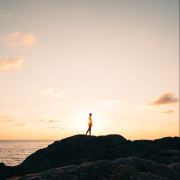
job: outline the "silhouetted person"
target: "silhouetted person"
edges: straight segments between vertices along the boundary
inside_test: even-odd
[[[92,119],[91,118],[92,114],[90,112],[89,116],[88,120],[89,118],[88,129],[86,133],[87,136],[88,130],[91,137],[91,131],[92,123]]]

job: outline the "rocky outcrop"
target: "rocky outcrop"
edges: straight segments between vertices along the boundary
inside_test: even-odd
[[[102,160],[86,163],[79,165],[74,165],[68,166],[61,168],[55,168],[42,173],[37,174],[33,174],[27,175],[23,177],[16,177],[10,179],[12,180],[121,180],[175,180],[179,180],[179,172],[180,164],[176,163],[169,165],[163,165],[155,162],[151,160],[147,160],[139,158],[121,158],[113,161],[107,160]]]
[[[57,141],[45,148],[37,151],[25,159],[20,165],[13,167],[7,166],[0,168],[0,176],[2,180],[16,176],[23,176],[27,174],[30,174],[43,172],[53,168],[57,168],[72,165],[80,165],[84,163],[90,162],[94,162],[100,160],[112,160],[110,161],[102,161],[109,163],[116,159],[123,158],[121,159],[132,157],[140,158],[139,161],[142,161],[142,158],[145,159],[144,162],[152,162],[162,164],[163,168],[164,167],[170,168],[170,164],[174,164],[178,163],[179,159],[180,151],[180,137],[168,137],[160,139],[154,140],[139,140],[133,141],[127,140],[123,137],[119,135],[95,136],[76,135],[68,138]],[[79,166],[72,166],[76,169]]]
[[[0,169],[6,166],[5,165],[4,163],[0,163]]]

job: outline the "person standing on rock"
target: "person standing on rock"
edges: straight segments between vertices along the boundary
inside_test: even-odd
[[[91,118],[92,114],[90,112],[89,116],[88,120],[89,118],[88,129],[86,133],[87,136],[88,131],[91,137],[91,131],[92,123],[92,119]]]

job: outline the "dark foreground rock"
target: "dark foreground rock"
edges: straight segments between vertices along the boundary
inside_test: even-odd
[[[55,168],[42,173],[36,174],[27,175],[23,177],[16,177],[10,179],[12,180],[179,180],[180,176],[179,177],[180,163],[175,163],[168,165],[164,165],[156,163],[151,160],[146,160],[139,158],[121,158],[113,161],[107,160],[101,160],[93,162],[85,163],[78,165],[74,165],[68,166],[61,168]]]
[[[0,169],[6,166],[5,165],[4,163],[0,163]]]
[[[53,168],[57,168],[72,165],[79,165],[83,163],[92,162],[100,160],[110,160],[112,161],[119,158],[125,158],[132,157],[143,158],[147,160],[152,160],[149,162],[154,162],[164,165],[162,166],[169,165],[174,163],[178,163],[180,154],[180,137],[168,137],[160,139],[154,140],[139,140],[133,141],[127,140],[123,137],[119,135],[95,136],[76,135],[68,138],[57,141],[45,148],[37,151],[25,159],[20,165],[12,167],[2,165],[0,169],[0,180],[4,180],[10,178],[14,176],[23,176],[29,174],[40,173],[49,170]],[[78,168],[77,166],[73,168]],[[165,166],[169,168],[169,166]]]

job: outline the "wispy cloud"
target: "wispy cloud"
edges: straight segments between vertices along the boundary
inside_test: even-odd
[[[129,81],[135,77],[137,76],[132,74],[130,75],[128,75],[130,74],[125,71],[124,71],[120,73],[119,72],[119,76],[123,76],[124,81]]]
[[[173,95],[175,94],[171,93],[166,93],[159,96],[159,97],[152,102],[146,104],[149,105],[153,106],[158,105],[163,105],[177,103],[178,102],[178,98]]]
[[[6,119],[2,121],[6,122],[13,122],[15,120],[11,119]]]
[[[108,100],[104,99],[102,104],[100,105],[112,105],[120,103],[119,102],[119,100]]]
[[[120,76],[126,74],[126,72],[124,71],[121,73],[119,73]]]
[[[170,125],[174,125],[171,123],[167,124]]]
[[[22,64],[24,60],[24,57],[13,58],[9,58],[7,57],[3,59],[2,60],[0,63],[0,71],[7,71],[13,69],[20,69],[22,68]]]
[[[9,116],[2,116],[2,118],[3,118],[7,119],[11,117]]]
[[[166,114],[170,114],[174,112],[173,110],[169,110],[160,112],[158,113]]]
[[[35,45],[35,39],[33,35],[29,33],[25,34],[22,33],[17,31],[18,32],[11,33],[8,37],[4,38],[4,41],[8,43],[8,44],[12,46],[17,45],[26,45],[31,46]]]
[[[55,123],[62,122],[62,120],[48,120],[47,122],[51,123]]]
[[[47,127],[52,129],[59,128],[59,126],[58,126],[55,126],[51,127]]]
[[[43,119],[39,120],[39,122],[44,122],[45,120],[46,119]]]
[[[125,77],[125,81],[128,81],[134,78],[135,76],[136,75],[132,75],[130,76],[126,78]]]
[[[55,88],[49,88],[44,90],[43,89],[42,93],[54,96],[55,97],[60,97],[64,95],[65,93],[65,91],[61,92],[58,92],[53,89]]]
[[[62,127],[61,129],[66,129],[66,127]]]
[[[26,124],[27,123],[23,123],[21,124],[17,124],[14,126],[25,126]]]
[[[6,15],[1,12],[1,8],[0,10],[0,18],[11,18],[11,13],[10,13]]]
[[[14,120],[9,117],[11,116],[2,116],[3,120],[1,121],[8,122],[13,122]]]

